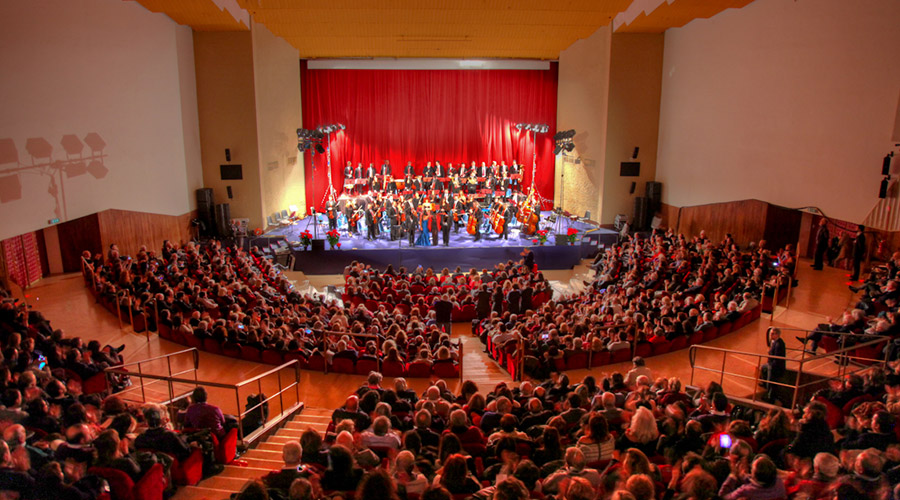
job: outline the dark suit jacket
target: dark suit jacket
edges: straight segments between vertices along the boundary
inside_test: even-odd
[[[160,451],[174,456],[180,461],[186,459],[191,453],[192,449],[183,436],[167,429],[161,427],[147,430],[135,439],[135,447],[139,449],[145,448],[151,450]]]

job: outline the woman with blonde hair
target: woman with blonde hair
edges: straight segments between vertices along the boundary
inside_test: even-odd
[[[657,441],[659,437],[659,432],[655,418],[650,410],[643,406],[639,406],[632,416],[629,426],[617,441],[616,449],[620,451],[635,448],[643,452],[646,456],[656,456]]]

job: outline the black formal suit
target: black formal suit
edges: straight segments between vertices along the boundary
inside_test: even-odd
[[[490,313],[491,305],[491,293],[486,290],[480,290],[475,294],[476,304],[476,311],[478,319],[482,319],[487,318]]]
[[[386,163],[385,163],[380,167],[380,171],[381,175],[388,176],[392,176],[392,169],[390,165]]]
[[[403,174],[404,172],[404,177],[412,176],[415,176],[415,171],[413,165],[409,164],[404,167]]]
[[[786,354],[786,349],[785,342],[780,337],[769,343],[768,355],[770,356],[766,364],[761,367],[760,372],[760,378],[768,382],[778,382],[785,372],[787,362],[783,359],[778,359],[774,356],[784,357]],[[767,396],[770,401],[774,400],[776,385],[768,383],[764,383],[767,390]]]
[[[830,235],[827,226],[819,226],[816,236],[816,241],[814,255],[814,261],[813,268],[817,270],[823,269],[824,256],[828,249],[830,239]]]

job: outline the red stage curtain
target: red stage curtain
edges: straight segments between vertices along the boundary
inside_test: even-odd
[[[526,190],[531,184],[534,134],[515,129],[517,123],[543,123],[549,125],[551,131],[537,136],[536,190],[544,197],[552,200],[554,184],[553,136],[556,130],[558,64],[552,63],[548,70],[308,70],[305,61],[301,64],[302,111],[304,128],[310,129],[333,123],[343,123],[347,129],[331,135],[331,170],[333,186],[340,194],[345,162],[381,165],[384,159],[389,159],[395,175],[401,173],[407,161],[412,161],[419,173],[427,161],[440,161],[443,165],[476,162],[506,161],[510,165],[514,159],[523,166],[523,186]],[[327,184],[326,155],[315,154],[315,174],[309,151],[305,157],[307,205],[323,208]]]

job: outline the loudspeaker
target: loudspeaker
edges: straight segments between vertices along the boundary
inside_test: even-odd
[[[639,151],[639,147],[635,147],[633,153],[632,159],[637,159]]]
[[[227,196],[229,199],[233,199],[232,187],[230,185],[226,187],[227,192]]]
[[[324,154],[326,151],[324,147],[320,144],[316,143],[315,148],[316,152],[320,154]]]
[[[631,182],[629,193],[630,194],[634,194],[636,187],[636,182]]]
[[[232,236],[230,222],[231,218],[230,213],[230,204],[226,203],[215,205],[215,224],[219,237],[228,237]]]
[[[325,247],[325,240],[323,239],[313,239],[311,243],[311,250],[314,251],[324,251]]]
[[[883,162],[881,175],[886,176],[890,174],[891,159],[891,155],[889,154],[884,157]]]
[[[646,196],[648,199],[648,216],[652,217],[655,213],[661,209],[661,193],[662,185],[660,182],[648,181],[646,184]]]
[[[649,199],[645,197],[636,197],[634,200],[634,216],[632,222],[632,231],[643,231],[647,228],[649,220]]]
[[[555,245],[558,246],[564,246],[568,245],[568,239],[567,235],[563,234],[555,234]]]
[[[225,155],[226,161],[230,162],[231,160],[231,156],[230,149],[226,148],[225,151]]]
[[[203,224],[204,229],[201,233],[202,236],[209,236],[215,234],[213,196],[213,190],[209,188],[196,189],[196,198],[197,202],[198,218]]]
[[[881,181],[879,192],[879,198],[883,199],[887,197],[887,193],[890,181],[886,178]]]

